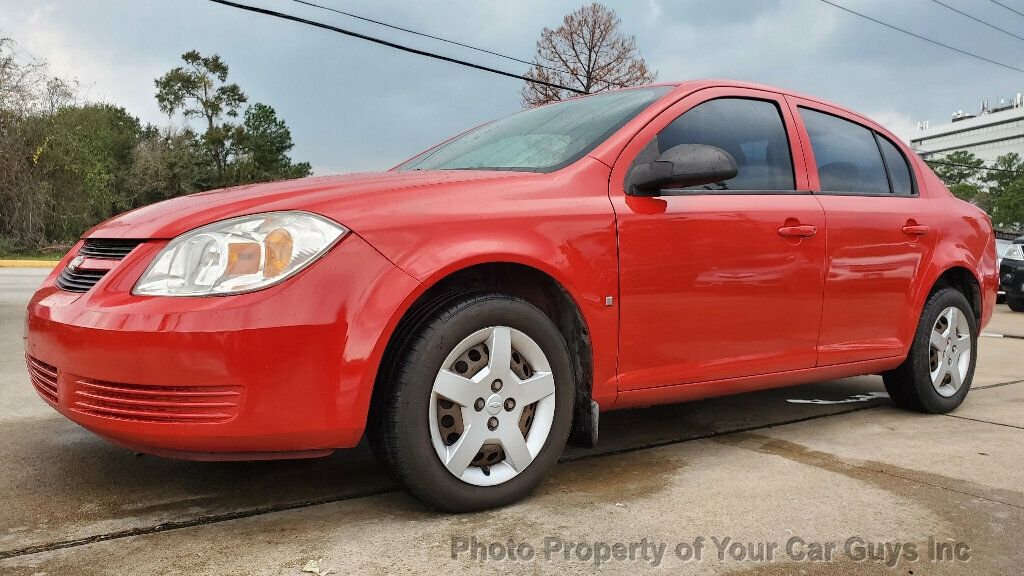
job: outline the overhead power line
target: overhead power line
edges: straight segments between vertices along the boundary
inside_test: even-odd
[[[915,33],[845,7],[830,0],[818,0],[831,6],[888,28],[955,52],[1011,70],[1024,73],[1024,69],[1007,64],[976,54],[955,47],[944,43]]]
[[[948,9],[956,13],[997,31],[1017,39],[1024,41],[1024,37],[1021,36],[985,21],[945,3],[939,0],[931,0],[932,2]]]
[[[937,160],[925,160],[928,164],[932,164],[956,167],[968,168],[973,169],[999,172],[1003,172],[1016,175],[1022,173],[1019,171],[1001,168],[987,167],[983,165],[979,166],[976,166],[968,164],[959,163]]]
[[[536,66],[560,73],[567,73],[563,70],[553,68],[486,49],[437,36],[388,23],[330,7],[304,0],[292,0],[296,3],[332,12],[349,17],[415,35],[450,44],[473,50],[531,66]]]
[[[574,76],[572,72],[562,69],[518,58],[487,49],[404,27],[399,26],[382,21],[305,0],[292,0],[296,3],[328,11],[388,28],[472,50],[506,59],[515,62],[525,64],[532,67],[536,67],[558,73]],[[607,83],[611,86],[623,88],[629,87],[629,85],[618,83]]]
[[[586,91],[540,80],[482,65],[406,46],[320,22],[263,8],[238,3],[227,0],[209,0],[209,1],[242,10],[261,14],[312,26],[403,51],[500,75],[571,92],[578,94],[587,94]]]
[[[1024,17],[1024,13],[997,0],[989,0],[999,6],[1009,11]]]

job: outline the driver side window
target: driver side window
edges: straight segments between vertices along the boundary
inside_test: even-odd
[[[738,167],[738,175],[728,181],[691,188],[697,190],[788,191],[795,189],[795,180],[789,144],[780,110],[774,102],[742,98],[722,98],[705,102],[684,113],[663,129],[639,154],[635,163],[653,162],[662,152],[681,144],[700,144],[714,146],[728,152],[735,160]]]

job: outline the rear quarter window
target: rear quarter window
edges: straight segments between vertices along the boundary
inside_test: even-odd
[[[876,137],[888,170],[893,193],[897,195],[908,196],[914,194],[914,187],[910,168],[904,155],[893,143],[883,136],[876,133]]]

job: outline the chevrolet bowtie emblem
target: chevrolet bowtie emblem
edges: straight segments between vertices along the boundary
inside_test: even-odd
[[[80,255],[75,257],[68,263],[67,268],[70,272],[75,272],[80,265],[85,261],[85,257]]]

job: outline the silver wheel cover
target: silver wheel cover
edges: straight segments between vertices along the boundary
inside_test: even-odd
[[[463,339],[447,356],[436,376],[431,393],[429,415],[431,441],[439,459],[449,472],[466,483],[479,486],[492,486],[507,482],[528,467],[546,443],[554,421],[555,403],[555,383],[549,362],[539,345],[523,332],[504,326],[495,326],[482,329]],[[482,363],[474,374],[463,358],[467,353],[479,358],[481,350],[487,354],[486,363]],[[491,447],[500,447],[501,456],[492,465],[480,457]],[[453,432],[451,425],[461,415],[461,432]]]
[[[961,310],[955,307],[947,307],[939,316],[930,332],[929,353],[929,369],[932,385],[941,397],[950,397],[956,394],[963,384],[967,376],[971,361],[972,345],[970,327],[967,319]]]

